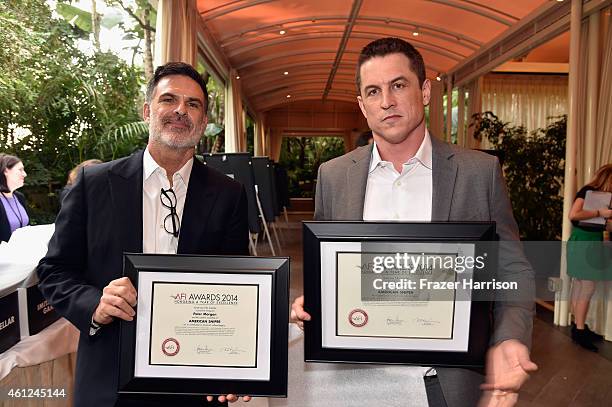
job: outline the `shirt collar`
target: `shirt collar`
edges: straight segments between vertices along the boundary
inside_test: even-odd
[[[166,177],[166,171],[161,167],[159,165],[150,154],[148,147],[144,151],[143,157],[143,161],[144,181],[148,180],[149,178],[155,171],[159,169],[163,176]],[[185,185],[188,185],[193,164],[193,157],[185,163],[182,168],[178,170],[175,174],[175,176],[178,175]]]
[[[420,162],[422,165],[431,170],[432,168],[432,148],[431,139],[429,133],[427,129],[425,129],[425,136],[418,150],[413,158]],[[374,140],[373,145],[371,160],[370,164],[369,173],[373,172],[380,164],[388,162],[382,160],[381,158],[375,141]]]

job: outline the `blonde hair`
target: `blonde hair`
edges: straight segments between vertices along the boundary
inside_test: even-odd
[[[81,168],[102,163],[102,161],[98,159],[90,159],[80,163],[69,172],[67,181],[66,185],[69,186],[75,183],[76,180],[79,172]]]
[[[606,164],[598,169],[593,179],[588,185],[594,188],[599,191],[608,192],[612,192],[612,164]]]

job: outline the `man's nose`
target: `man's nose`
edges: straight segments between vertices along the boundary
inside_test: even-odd
[[[395,106],[395,100],[394,96],[391,91],[386,90],[382,90],[381,107],[382,108],[386,110],[394,106]]]
[[[178,114],[181,115],[185,115],[187,112],[187,105],[185,101],[183,100],[179,100],[174,111]]]

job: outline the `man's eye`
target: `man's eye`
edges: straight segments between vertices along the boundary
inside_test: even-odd
[[[376,89],[372,89],[367,92],[368,97],[369,96],[376,96],[374,95],[378,94],[378,90]]]
[[[200,104],[196,102],[192,102],[188,104],[190,106],[188,107],[195,108],[199,108]]]
[[[395,89],[401,89],[405,87],[406,86],[402,83],[394,83],[393,86]]]

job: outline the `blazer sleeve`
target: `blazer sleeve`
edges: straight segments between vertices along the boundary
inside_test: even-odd
[[[322,174],[324,166],[324,164],[320,164],[318,171],[317,180],[315,194],[315,205],[314,220],[320,220],[318,221],[328,220],[329,214],[326,213],[325,208],[325,201],[323,197],[323,191],[324,187],[323,184],[324,182]]]
[[[498,254],[499,258],[497,279],[503,281],[516,282],[519,290],[506,293],[498,292],[494,308],[494,328],[491,345],[510,339],[516,339],[531,348],[531,343],[535,302],[535,295],[534,272],[524,253],[520,240],[518,227],[514,218],[505,183],[498,160],[496,158],[492,171],[490,190],[490,201],[491,219],[496,221],[496,226],[500,241]]]
[[[71,191],[66,197],[55,223],[55,231],[50,241],[47,254],[40,262],[37,269],[39,280],[39,287],[44,296],[60,315],[65,317],[82,332],[88,332],[92,316],[103,292],[87,282],[85,276],[87,268],[87,207],[86,190],[87,178],[81,174]]]

